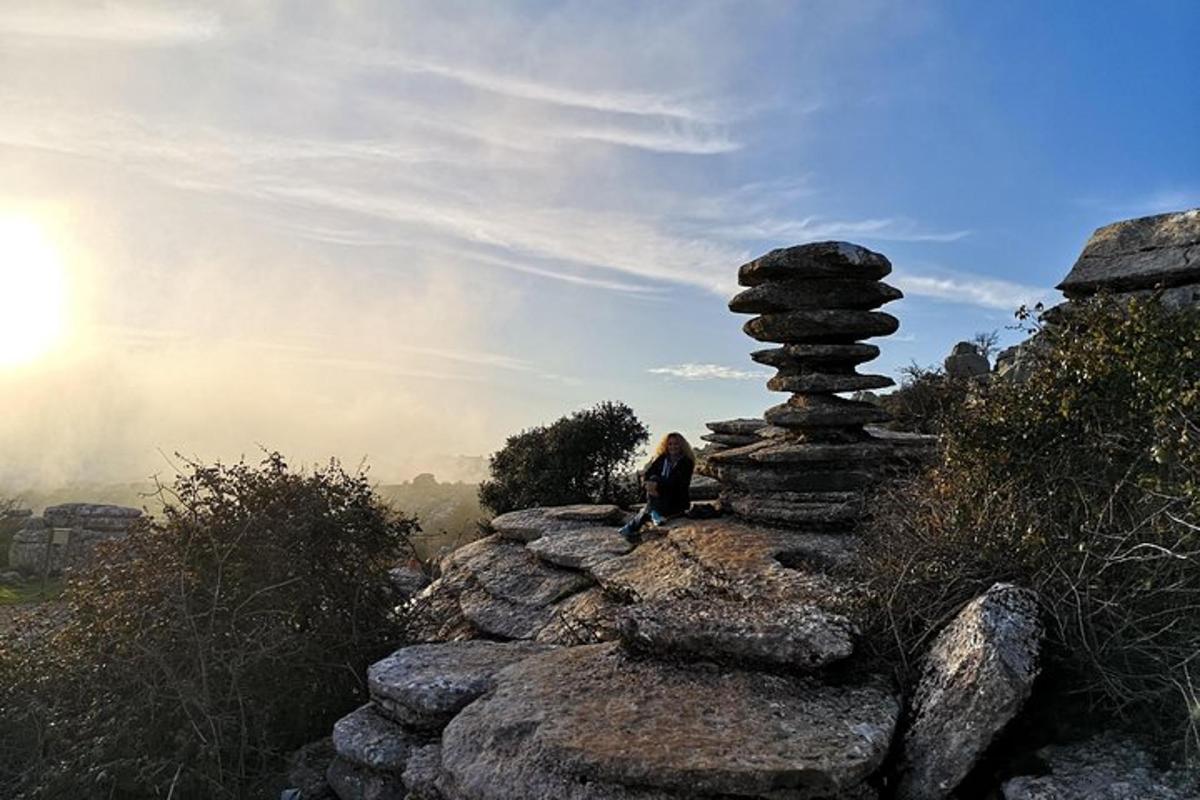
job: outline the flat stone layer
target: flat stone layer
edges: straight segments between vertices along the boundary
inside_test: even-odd
[[[798,678],[732,670],[721,671],[630,659],[613,644],[562,649],[526,660],[501,672],[494,690],[463,710],[445,729],[442,748],[443,785],[450,797],[465,800],[525,800],[536,796],[573,799],[631,796],[612,793],[621,786],[663,791],[682,796],[727,795],[770,798],[836,798],[855,793],[882,762],[900,713],[896,698],[874,685],[831,687]]]
[[[706,434],[701,436],[702,440],[710,443],[732,447],[740,447],[750,444],[757,443],[760,439],[756,434],[743,435],[716,433]]]
[[[830,393],[878,389],[894,385],[894,381],[886,376],[850,374],[846,375],[806,371],[802,372],[783,371],[769,380],[766,387],[773,391],[780,391],[806,393]]]
[[[402,772],[414,748],[427,744],[426,739],[407,731],[392,720],[381,716],[373,704],[367,704],[341,719],[335,724],[332,735],[332,742],[337,755],[357,765],[380,771]]]
[[[664,599],[629,607],[622,615],[619,626],[622,641],[627,647],[656,654],[673,654],[698,659],[722,659],[740,663],[752,661],[805,670],[814,670],[850,656],[857,631],[846,617],[805,603],[772,603],[735,600],[719,597]]]
[[[706,426],[712,433],[735,435],[753,435],[767,423],[761,418],[740,418],[736,419],[708,422]]]
[[[863,343],[849,344],[793,344],[753,352],[750,357],[756,362],[775,367],[822,365],[842,365],[853,366],[876,358],[881,351],[877,346]]]
[[[783,343],[839,343],[894,333],[900,327],[897,318],[883,312],[869,311],[815,309],[811,310],[759,315],[744,323],[743,332],[760,341]]]
[[[733,512],[747,519],[772,524],[810,526],[820,529],[844,529],[860,517],[863,511],[861,497],[847,502],[813,502],[804,500],[812,493],[783,491],[771,492],[756,492],[731,490],[722,496],[725,503]]]
[[[891,272],[891,264],[883,255],[860,246],[845,242],[827,241],[776,249],[741,266],[738,272],[739,285],[751,287],[771,281],[785,281],[818,278],[879,280]]]
[[[771,313],[814,308],[828,308],[870,310],[903,297],[902,293],[893,287],[875,280],[813,279],[761,284],[744,290],[730,300],[729,309],[736,313]]]
[[[1069,274],[1057,287],[1071,298],[1089,295],[1103,288],[1120,291],[1152,288],[1156,285],[1174,286],[1200,282],[1200,208],[1187,211],[1158,215],[1122,221],[1099,228],[1091,236]]]
[[[489,525],[503,538],[526,542],[532,541],[547,533],[609,522],[619,524],[624,513],[615,505],[573,505],[556,507],[537,507],[509,512],[495,517]]]
[[[890,416],[885,410],[871,403],[833,397],[811,396],[797,396],[787,402],[768,408],[763,417],[773,425],[789,428],[810,428],[859,426],[889,421]]]
[[[525,545],[490,536],[459,548],[443,562],[443,579],[458,579],[466,585],[476,586],[492,596],[507,601],[529,605],[547,605],[587,587],[591,582],[575,572],[556,568],[541,561]]]
[[[561,567],[585,570],[602,562],[629,552],[634,546],[619,533],[615,527],[593,527],[547,535],[527,545],[527,549],[542,560]]]
[[[445,724],[464,706],[492,688],[496,672],[508,665],[546,650],[544,645],[529,643],[504,643],[477,640],[414,645],[397,651],[368,668],[368,687],[373,701],[383,714],[396,721],[415,728],[436,730]]]
[[[774,464],[719,464],[717,468],[719,480],[729,488],[757,494],[778,493],[832,493],[855,492],[878,482],[879,478],[878,471],[865,468],[854,469],[834,466],[806,468],[799,464],[782,465]],[[730,492],[724,491],[722,497],[726,497]]]

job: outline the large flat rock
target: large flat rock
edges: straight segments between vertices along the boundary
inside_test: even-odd
[[[527,549],[543,561],[561,567],[586,570],[607,560],[630,552],[634,547],[614,526],[576,529],[549,534],[527,545]]]
[[[748,320],[742,328],[746,334],[759,341],[782,343],[840,343],[873,337],[890,335],[899,329],[899,321],[888,313],[873,311],[813,309],[761,315]]]
[[[854,401],[836,397],[798,395],[786,402],[769,408],[764,413],[764,418],[773,425],[788,427],[836,427],[864,425],[885,422],[892,417],[881,408],[868,402]]]
[[[463,707],[490,689],[499,670],[520,660],[545,651],[547,646],[530,643],[504,643],[477,640],[471,641],[422,644],[403,648],[371,666],[368,671],[368,687],[373,701],[382,714],[409,727],[424,730],[436,730],[445,724]]]
[[[903,296],[899,290],[880,281],[855,279],[811,279],[761,284],[742,291],[729,302],[729,309],[736,313],[770,313],[815,308],[848,309],[867,310],[877,308]]]
[[[1200,282],[1200,208],[1186,211],[1121,221],[1097,229],[1092,235],[1068,275],[1057,287],[1071,298],[1086,296],[1104,288],[1114,291],[1125,291],[1151,288],[1157,285],[1174,286]]]
[[[590,586],[591,581],[577,572],[558,568],[548,565],[522,544],[492,536],[473,542],[453,552],[443,563],[443,579],[458,577],[499,599],[534,606],[544,606]]]
[[[739,267],[738,280],[740,285],[749,287],[769,282],[817,279],[841,279],[878,280],[891,272],[891,263],[881,254],[851,243],[838,241],[826,241],[776,249]]]
[[[554,507],[537,507],[509,512],[493,518],[490,523],[492,529],[502,537],[525,542],[533,541],[548,533],[575,528],[606,524],[621,525],[626,514],[615,505],[569,505]]]
[[[874,345],[862,343],[848,344],[793,344],[751,352],[752,360],[766,365],[778,367],[826,365],[832,364],[852,366],[872,360],[879,355],[880,349]]]
[[[1000,731],[1010,722],[1028,697],[1039,670],[1039,656],[1042,631],[1035,593],[1007,584],[997,584],[966,606],[938,636],[927,656],[912,704],[912,722],[904,737],[897,797],[903,800],[942,800],[956,788]]]
[[[540,796],[566,799],[725,796],[804,799],[854,797],[883,760],[899,714],[898,700],[876,685],[830,687],[799,678],[731,670],[725,671],[630,659],[613,643],[564,649],[527,659],[501,672],[494,690],[463,710],[443,731],[443,791],[451,798],[466,800],[523,800]]]
[[[692,521],[668,531],[665,537],[647,541],[631,553],[602,563],[591,571],[606,592],[636,603],[689,597],[704,598],[720,596],[748,601],[809,603],[831,611],[841,611],[848,588],[825,573],[852,560],[856,542],[849,537],[786,531],[750,525],[727,517],[712,520]]]
[[[808,393],[834,393],[877,389],[891,386],[895,383],[890,377],[879,375],[847,374],[836,374],[789,368],[780,372],[768,380],[767,388],[773,391]]]
[[[623,644],[634,650],[656,654],[668,654],[703,660],[712,659],[745,665],[758,663],[804,670],[816,670],[851,656],[858,631],[845,616],[800,602],[765,602],[716,596],[653,601],[628,607],[624,612],[619,627]]]
[[[342,718],[335,724],[332,735],[332,742],[337,755],[354,764],[378,771],[390,771],[398,774],[404,770],[414,749],[428,743],[427,739],[403,728],[392,719],[382,716],[373,704],[366,704]]]

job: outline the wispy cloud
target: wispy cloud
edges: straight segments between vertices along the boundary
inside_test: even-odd
[[[0,35],[32,37],[47,39],[86,40],[128,45],[173,45],[206,41],[218,35],[222,29],[220,19],[215,13],[190,9],[170,9],[138,4],[106,2],[98,4],[59,6],[48,3],[30,4],[23,8],[8,7],[0,17]]]
[[[1057,294],[1053,290],[970,274],[939,269],[933,274],[919,274],[900,269],[887,279],[902,290],[906,296],[923,297],[981,307],[1011,311],[1022,305],[1053,302]]]
[[[682,364],[651,368],[646,371],[652,374],[663,375],[690,381],[715,380],[760,380],[770,377],[771,373],[766,371],[753,371],[741,370],[721,365],[705,363],[684,363]]]

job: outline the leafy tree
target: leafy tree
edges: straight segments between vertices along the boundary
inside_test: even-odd
[[[490,480],[480,484],[480,501],[497,514],[532,506],[593,502],[619,502],[626,500],[618,476],[630,467],[638,448],[648,441],[648,429],[624,403],[605,401],[593,407],[561,418],[550,425],[528,429],[508,438],[504,446],[489,459]]]
[[[0,639],[0,788],[4,797],[118,797],[233,798],[266,796],[265,777],[279,768],[283,754],[328,732],[333,722],[365,698],[362,677],[367,665],[397,645],[404,637],[387,571],[400,556],[416,522],[390,510],[375,497],[364,474],[346,474],[336,462],[310,473],[293,472],[278,453],[272,453],[259,465],[194,465],[163,493],[164,515],[139,521],[125,540],[101,546],[96,563],[70,580],[65,594],[66,622],[43,647]]]

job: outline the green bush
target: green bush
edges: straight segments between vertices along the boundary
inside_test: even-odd
[[[347,475],[336,462],[310,473],[292,472],[279,454],[271,454],[258,466],[193,466],[165,492],[163,517],[141,522],[124,541],[104,546],[96,563],[68,582],[66,622],[40,647],[10,645],[0,650],[0,783],[5,797],[127,797],[224,798],[264,796],[267,777],[278,770],[283,754],[328,732],[333,722],[365,698],[362,680],[367,665],[397,645],[404,636],[387,570],[400,556],[415,523],[380,504],[363,474]]]
[[[591,408],[561,418],[548,426],[529,429],[508,438],[503,448],[491,456],[489,464],[490,479],[479,486],[480,502],[497,514],[528,507],[580,503],[624,503],[636,501],[636,488],[619,477],[629,469],[638,447],[648,441],[648,431],[629,407],[621,403],[603,402]]]
[[[973,402],[960,404],[943,427],[943,453],[939,465],[881,495],[863,547],[871,641],[878,652],[907,667],[927,647],[933,635],[962,605],[997,581],[1011,581],[1037,590],[1048,620],[1047,669],[1078,701],[1197,751],[1200,706],[1200,494],[1200,311],[1169,311],[1151,300],[1122,305],[1102,298],[1083,305],[1062,324],[1039,333],[1027,381],[994,380]]]
[[[950,377],[937,367],[922,367],[915,363],[902,369],[900,386],[893,392],[880,397],[879,404],[893,417],[889,427],[894,429],[928,434],[941,432],[945,425],[957,415],[961,407],[972,394],[974,382],[967,379]]]

